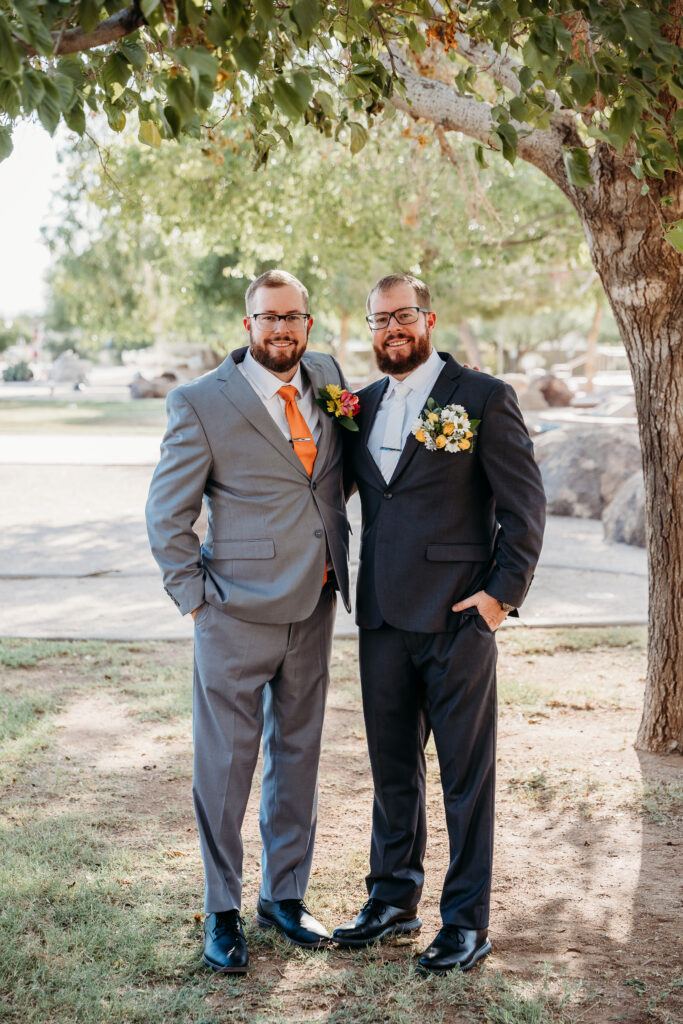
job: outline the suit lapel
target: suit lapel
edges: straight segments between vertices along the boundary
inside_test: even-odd
[[[448,405],[458,389],[458,378],[461,372],[459,365],[451,356],[444,353],[438,354],[447,360],[433,387],[431,393],[427,398],[433,397],[437,405],[441,407]],[[391,484],[406,468],[417,451],[422,446],[410,432],[390,481]]]
[[[366,388],[361,398],[360,421],[359,425],[361,450],[366,460],[381,483],[382,488],[387,485],[378,466],[368,448],[369,435],[380,403],[389,383],[389,377],[384,377]]]
[[[284,436],[268,412],[260,399],[236,365],[244,356],[245,348],[232,353],[219,368],[217,375],[221,392],[240,412],[251,425],[256,430],[296,469],[307,477],[308,475],[291,444]]]
[[[333,418],[320,408],[319,413],[319,421],[321,432],[317,445],[318,451],[313,469],[312,479],[316,479],[321,475],[334,448],[336,438],[335,434],[341,429],[334,423]],[[314,400],[319,397],[318,393],[319,389],[334,381],[325,380],[323,371],[314,360],[310,360],[304,355],[302,362],[302,374],[306,377],[313,390]]]

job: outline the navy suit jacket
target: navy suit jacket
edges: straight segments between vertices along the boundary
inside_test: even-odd
[[[368,434],[388,381],[385,377],[360,391],[359,433],[347,433],[347,469],[359,489],[363,517],[355,619],[362,628],[376,628],[383,622],[404,630],[433,633],[456,630],[462,614],[451,612],[451,605],[481,589],[503,602],[521,606],[532,579],[541,548],[545,516],[545,497],[532,446],[512,387],[485,373],[464,368],[449,355],[440,353],[447,361],[431,393],[438,405],[461,404],[471,419],[481,419],[472,452],[429,451],[410,433],[391,480],[387,485],[367,447]]]

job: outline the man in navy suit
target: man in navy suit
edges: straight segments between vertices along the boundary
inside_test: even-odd
[[[450,355],[437,353],[430,343],[436,322],[427,285],[408,274],[397,274],[381,279],[369,293],[367,309],[376,361],[386,375],[360,392],[359,434],[348,435],[348,467],[360,493],[363,517],[357,599],[361,679],[367,736],[375,790],[367,902],[354,920],[335,930],[333,938],[342,945],[363,946],[394,932],[410,932],[422,926],[417,910],[424,882],[423,860],[426,844],[424,746],[432,731],[439,760],[451,856],[441,895],[442,929],[418,961],[420,973],[469,969],[490,951],[488,932],[493,842],[496,716],[496,631],[508,613],[515,613],[528,591],[541,546],[546,506],[540,476],[513,389],[498,379],[460,366]]]

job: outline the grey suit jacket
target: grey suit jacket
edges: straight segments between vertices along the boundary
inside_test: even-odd
[[[184,615],[205,601],[239,619],[261,623],[299,622],[312,614],[320,595],[326,559],[326,542],[344,603],[349,609],[348,558],[348,527],[342,487],[342,432],[327,414],[320,413],[322,431],[311,479],[297,455],[237,366],[247,352],[245,347],[230,354],[217,370],[170,392],[167,400],[168,426],[161,445],[161,457],[152,478],[146,510],[150,547],[161,569],[166,590]],[[304,355],[301,367],[315,390],[328,384],[345,384],[339,366],[331,356],[311,352]],[[205,499],[208,512],[208,530],[202,547],[192,529]]]
[[[545,497],[532,446],[512,387],[489,375],[464,368],[449,355],[440,353],[446,362],[431,393],[439,405],[462,404],[471,418],[481,420],[472,454],[429,451],[410,434],[391,479],[387,485],[367,447],[369,432],[387,382],[385,377],[360,391],[359,433],[347,437],[348,474],[356,482],[361,498],[363,517],[356,612],[359,626],[376,629],[383,621],[400,629],[423,632],[441,632],[457,629],[462,615],[451,611],[451,605],[481,589],[501,601],[520,606],[530,585],[541,547],[545,517]]]

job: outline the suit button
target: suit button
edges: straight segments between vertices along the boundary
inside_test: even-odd
[[[319,538],[323,536],[324,531],[321,529],[316,529],[315,532],[315,536]]]
[[[315,482],[311,484],[311,489],[316,491],[317,485]]]
[[[387,491],[388,492],[384,492],[383,497],[386,499],[390,499],[393,497],[392,493]]]

